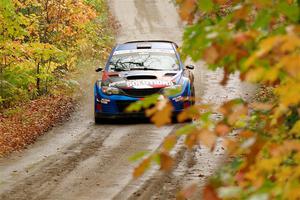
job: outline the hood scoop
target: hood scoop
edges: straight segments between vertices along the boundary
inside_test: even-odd
[[[126,80],[134,80],[149,79],[157,79],[157,77],[153,75],[133,75],[125,77],[128,79]]]

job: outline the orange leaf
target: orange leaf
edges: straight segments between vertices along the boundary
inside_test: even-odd
[[[185,144],[189,149],[194,148],[192,147],[198,144],[198,133],[194,131],[194,132],[191,133],[187,135],[186,139],[185,140]]]
[[[137,178],[144,174],[146,170],[150,167],[151,161],[151,157],[150,157],[146,159],[141,162],[134,170],[133,174],[134,178]]]
[[[179,200],[185,200],[191,198],[195,193],[197,189],[197,185],[195,184],[193,184],[181,190],[177,195],[176,199]]]
[[[200,142],[211,150],[213,150],[214,147],[216,142],[217,137],[214,133],[210,131],[205,129],[206,130],[203,130],[199,133],[198,138],[198,139]]]
[[[234,14],[234,18],[238,20],[240,19],[244,19],[245,20],[248,16],[249,10],[250,10],[248,6],[244,6],[240,8],[241,9],[236,10]]]
[[[173,165],[174,165],[174,161],[172,157],[167,153],[166,152],[162,152],[161,154],[160,152],[160,170],[168,171],[171,170]]]
[[[245,130],[241,132],[240,131],[239,136],[243,138],[248,138],[246,139],[253,137],[254,133],[253,132],[248,130]]]
[[[204,51],[204,53],[203,57],[206,62],[206,63],[211,64],[216,64],[214,63],[218,60],[219,56],[218,50],[216,46],[214,45],[213,45],[209,47]]]
[[[229,125],[228,127],[226,124],[221,123],[217,125],[215,129],[216,134],[219,136],[223,136],[227,135],[230,131]]]
[[[237,141],[230,139],[224,139],[222,143],[222,147],[223,145],[227,150],[229,153],[229,154],[233,154],[234,150],[237,149],[238,145]]]
[[[196,9],[196,0],[184,0],[181,4],[179,10],[179,14],[182,20],[186,21],[190,23],[193,21],[194,17],[194,13]]]
[[[171,120],[172,115],[173,107],[170,102],[166,99],[163,100],[158,102],[156,106],[153,108],[146,110],[146,114],[148,117],[152,115],[151,120],[155,125],[159,127],[164,125],[167,124],[171,123],[172,118]]]
[[[221,200],[218,196],[214,188],[210,185],[206,185],[203,191],[203,199],[208,200]]]

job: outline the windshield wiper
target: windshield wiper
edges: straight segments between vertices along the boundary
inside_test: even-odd
[[[129,65],[132,65],[143,66],[143,62],[134,62],[130,61],[126,62],[122,62],[118,60],[118,61],[114,63],[115,62],[110,62],[109,64],[114,66],[114,70],[117,71],[128,71],[133,69],[129,67],[131,66]]]

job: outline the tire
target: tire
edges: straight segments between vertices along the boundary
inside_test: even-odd
[[[94,118],[95,124],[100,124],[101,123],[101,119],[96,117]]]

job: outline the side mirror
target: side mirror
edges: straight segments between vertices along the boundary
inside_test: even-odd
[[[98,69],[97,67],[95,71],[98,72],[100,72],[104,69],[102,67],[98,67]]]
[[[192,70],[195,68],[193,65],[187,65],[186,68]]]

